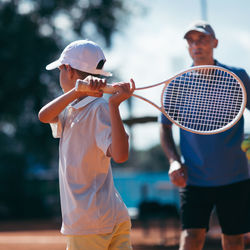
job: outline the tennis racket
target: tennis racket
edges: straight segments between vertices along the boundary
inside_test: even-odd
[[[205,65],[203,66],[192,67],[179,73],[167,80],[156,84],[140,88],[136,88],[135,90],[141,90],[162,85],[164,85],[161,95],[161,107],[157,106],[156,104],[145,98],[136,94],[132,95],[151,104],[163,113],[168,119],[181,128],[190,132],[198,134],[215,134],[227,130],[237,123],[244,111],[247,99],[245,88],[241,80],[232,72],[222,67]],[[76,87],[79,91],[85,91],[89,90],[86,82],[82,80],[77,80]],[[110,83],[103,89],[104,93],[108,93],[112,94],[115,90]]]

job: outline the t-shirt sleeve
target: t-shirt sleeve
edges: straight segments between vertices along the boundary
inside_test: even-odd
[[[158,122],[159,122],[166,125],[172,125],[172,123],[163,113],[160,113],[159,117],[158,115]]]
[[[97,120],[95,132],[97,146],[103,151],[105,155],[106,155],[108,148],[111,144],[112,143],[111,132],[111,126],[109,109],[107,104],[103,104],[97,108],[96,112],[96,116]]]
[[[249,111],[250,109],[250,80],[249,76],[245,70],[242,70],[241,73],[240,77],[244,84],[246,90],[247,96],[247,102],[246,106]]]
[[[51,128],[53,137],[56,138],[61,138],[61,137],[63,130],[63,122],[64,122],[63,120],[65,112],[65,109],[64,111],[60,113],[58,117],[58,121],[55,123],[50,123]]]

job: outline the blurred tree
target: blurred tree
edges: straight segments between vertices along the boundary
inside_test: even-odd
[[[123,0],[97,0],[93,1],[83,0],[0,0],[0,14],[1,18],[0,27],[0,71],[1,90],[0,95],[0,217],[7,216],[14,216],[18,217],[28,214],[39,206],[41,210],[44,204],[37,204],[44,199],[33,199],[34,192],[29,191],[24,185],[27,180],[27,172],[36,166],[42,166],[49,168],[58,157],[57,141],[52,138],[49,126],[41,124],[37,118],[37,113],[42,106],[58,94],[59,88],[57,80],[58,76],[57,72],[46,73],[44,66],[57,56],[59,51],[65,44],[65,39],[76,39],[84,36],[86,30],[91,28],[97,36],[102,38],[107,47],[111,47],[112,35],[117,30],[123,16],[128,14],[123,5]],[[62,30],[63,25],[67,32]],[[36,196],[41,195],[37,192]],[[32,203],[28,201],[37,201]]]

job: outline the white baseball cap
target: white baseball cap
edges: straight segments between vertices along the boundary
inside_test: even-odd
[[[113,75],[109,72],[107,72],[102,69],[106,59],[102,50],[97,44],[91,41],[87,40],[78,40],[69,44],[63,51],[59,59],[47,65],[46,68],[47,70],[51,70],[56,68],[64,64],[69,64],[73,68],[85,72],[92,74],[107,76]]]

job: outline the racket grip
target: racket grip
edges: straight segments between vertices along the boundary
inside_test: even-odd
[[[77,91],[84,92],[90,92],[92,91],[89,87],[88,82],[80,79],[79,78],[76,82],[76,83],[75,87]],[[110,84],[107,84],[103,89],[102,87],[102,91],[105,93],[109,94],[113,94],[115,92],[115,88]],[[96,92],[96,89],[95,91],[93,90],[93,92]]]

